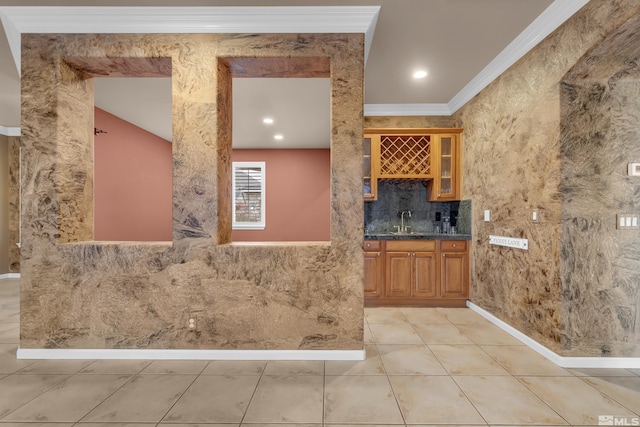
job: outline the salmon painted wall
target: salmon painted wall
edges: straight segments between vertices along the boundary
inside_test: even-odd
[[[256,150],[233,150],[233,161],[266,161],[266,228],[262,230],[233,230],[232,241],[330,241],[330,149],[268,149]]]
[[[165,140],[113,115],[95,107],[94,118],[95,127],[106,132],[95,135],[94,140],[94,239],[100,241],[172,241],[172,144]]]

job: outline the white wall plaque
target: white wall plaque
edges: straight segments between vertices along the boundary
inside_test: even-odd
[[[528,250],[528,239],[517,238],[489,235],[489,243],[492,245],[505,246],[519,249]]]

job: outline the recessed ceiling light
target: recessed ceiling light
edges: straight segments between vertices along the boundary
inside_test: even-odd
[[[274,134],[274,139],[277,140],[283,140],[283,135],[281,134],[276,134],[275,136]]]
[[[263,119],[263,123],[268,124],[273,124],[274,122],[273,118],[267,117]]]
[[[428,73],[424,70],[420,70],[413,73],[413,78],[417,79],[421,79],[426,77]]]

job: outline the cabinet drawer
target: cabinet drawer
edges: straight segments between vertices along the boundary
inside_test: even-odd
[[[366,252],[379,252],[381,249],[381,241],[366,240],[363,245],[365,253]]]
[[[436,241],[432,240],[387,240],[386,243],[386,250],[390,252],[397,251],[413,251],[428,252],[436,250]]]
[[[463,240],[456,240],[450,241],[444,240],[442,241],[441,242],[441,250],[444,251],[450,252],[454,252],[458,251],[463,252],[467,250],[467,241]]]

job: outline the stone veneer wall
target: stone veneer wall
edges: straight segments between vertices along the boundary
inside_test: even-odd
[[[20,241],[20,142],[20,137],[8,137],[9,149],[9,219],[9,246],[8,250],[9,258],[9,273],[20,273],[20,249],[17,245]]]
[[[584,82],[572,106],[561,100],[562,83],[571,68],[640,10],[635,0],[593,0],[454,115],[455,126],[464,127],[463,162],[463,197],[473,199],[472,301],[558,353],[567,356],[640,356],[639,312],[637,264],[640,257],[640,247],[632,241],[637,232],[618,232],[613,229],[615,214],[637,206],[631,182],[626,180],[622,167],[639,149],[628,150],[630,142],[636,135],[638,103],[637,83],[621,81]],[[487,239],[490,234],[529,238],[529,251],[490,246]],[[637,63],[637,53],[627,46],[621,56]],[[532,208],[540,212],[540,222],[531,222]],[[484,223],[482,211],[491,209],[491,222]],[[588,59],[586,70],[598,63]],[[630,46],[638,46],[637,36]]]
[[[361,187],[363,84],[363,34],[207,35],[23,35],[22,66],[23,219],[22,223],[21,348],[40,348],[363,349],[363,213]],[[267,77],[272,70],[260,65],[286,65],[299,58],[289,69],[302,77],[308,70],[298,67],[311,59],[320,58],[311,74],[330,76],[332,96],[331,185],[331,242],[326,244],[230,245],[231,74],[245,72],[253,63]],[[173,112],[173,243],[92,243],[92,136],[93,93],[91,76],[101,74],[133,76],[172,75]],[[187,318],[197,316],[197,333],[187,330]]]

